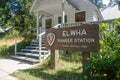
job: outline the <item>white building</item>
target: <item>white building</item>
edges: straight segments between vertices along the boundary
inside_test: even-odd
[[[112,28],[115,28],[115,26],[119,31],[120,29],[119,27],[116,27],[116,25],[112,22],[115,20],[119,18],[120,18],[120,0],[111,0],[111,1],[108,6],[104,7],[106,8],[101,9],[101,13],[103,17],[103,22],[107,22],[108,24],[108,28],[111,32]]]
[[[97,6],[90,0],[34,0],[34,2],[30,10],[30,12],[35,12],[37,15],[37,27],[41,27],[46,29],[47,28],[53,27],[58,24],[60,23],[64,24],[65,23],[69,24],[81,22],[90,22],[102,20],[102,16]],[[40,19],[42,22],[42,26],[39,26],[38,22],[39,22]],[[65,17],[62,16],[64,15]]]
[[[120,17],[120,1],[117,2],[113,0],[113,2],[109,3],[109,5],[103,9],[101,9],[101,13],[103,17],[104,20],[112,20],[116,19]]]

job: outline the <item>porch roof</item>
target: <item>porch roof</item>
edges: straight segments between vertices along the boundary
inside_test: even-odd
[[[62,0],[34,0],[34,2],[30,10],[31,13],[32,11],[36,12],[40,11],[41,13],[45,13],[51,15],[58,14],[62,12]],[[72,7],[76,10],[78,9],[74,6],[73,6],[70,4],[65,0],[65,10],[68,10],[66,11],[71,10],[71,6]]]

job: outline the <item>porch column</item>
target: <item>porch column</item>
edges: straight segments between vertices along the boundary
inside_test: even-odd
[[[37,37],[36,38],[38,41],[39,37],[38,38],[39,34],[39,12],[38,10],[37,15],[36,20],[37,18],[36,23],[36,31]]]
[[[63,0],[62,5],[62,26],[63,28],[63,24],[65,23],[65,8],[64,3],[65,5],[65,0]]]

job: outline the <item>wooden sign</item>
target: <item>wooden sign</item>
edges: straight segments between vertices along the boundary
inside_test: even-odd
[[[73,50],[77,51],[90,52],[94,52],[99,51],[99,26],[96,24],[88,24],[84,25],[75,27],[68,27],[56,29],[53,28],[46,30],[46,48],[50,49],[65,50],[69,50],[73,51]]]

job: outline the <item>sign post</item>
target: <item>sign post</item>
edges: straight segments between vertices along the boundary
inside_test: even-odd
[[[55,69],[56,70],[58,66],[59,53],[59,50],[51,49],[51,63],[50,61],[52,69]]]
[[[82,51],[83,53],[83,61],[82,59],[83,65],[83,70],[84,74],[89,73],[89,71],[85,69],[85,67],[88,62],[87,58],[91,57],[90,56],[90,52],[95,52],[99,51],[99,26],[96,24],[85,24],[81,26],[72,27],[68,27],[56,29],[52,28],[46,31],[46,48],[51,49],[51,61],[54,67],[52,68],[56,68],[58,63],[57,60],[58,62],[58,51],[55,50],[61,50],[76,51]]]
[[[88,76],[90,76],[90,72],[87,68],[86,70],[85,68],[88,63],[88,58],[90,58],[90,52],[83,52],[82,55],[82,63],[83,71],[83,75]]]

